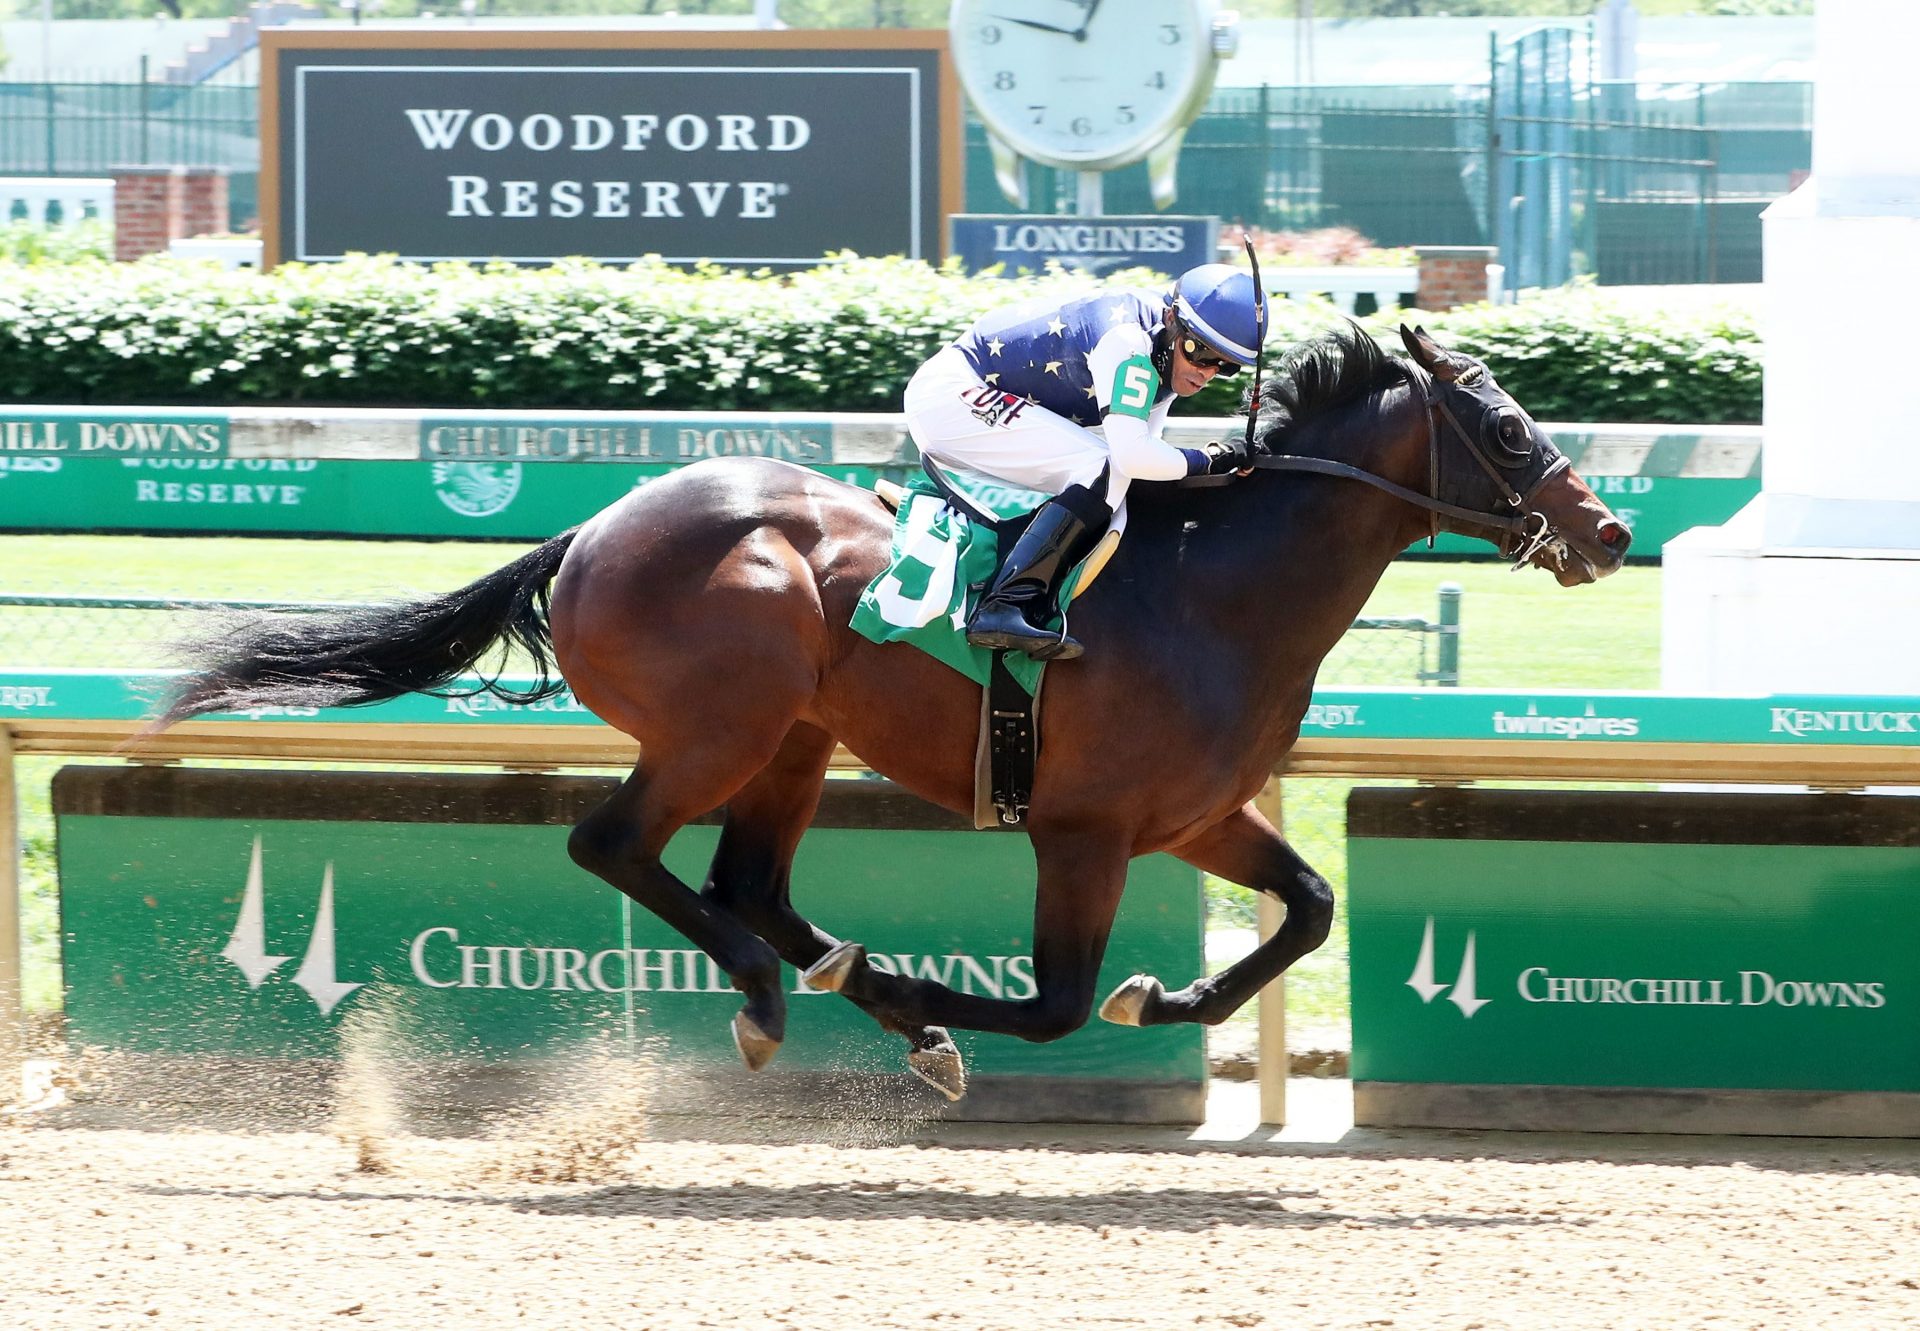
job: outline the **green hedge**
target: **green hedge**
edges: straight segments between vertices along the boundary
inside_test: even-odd
[[[331,266],[286,265],[265,276],[161,259],[126,265],[103,263],[0,265],[0,401],[42,404],[267,404],[809,412],[897,410],[905,381],[918,364],[985,311],[1012,299],[1084,289],[1084,281],[1067,274],[1008,282],[907,261],[854,259],[792,275],[679,270],[658,262],[615,268],[574,261],[543,269],[447,264],[424,267],[371,257]],[[1716,423],[1759,419],[1760,375],[1756,334],[1736,316],[1628,315],[1595,292],[1576,292],[1518,306],[1422,317],[1452,345],[1484,355],[1520,400],[1542,419]],[[1273,346],[1307,337],[1338,320],[1330,305],[1286,302],[1275,308]],[[1240,375],[1180,405],[1186,413],[1231,414],[1247,379]],[[1147,273],[1113,279],[1157,284]],[[1394,343],[1389,319],[1376,330]]]

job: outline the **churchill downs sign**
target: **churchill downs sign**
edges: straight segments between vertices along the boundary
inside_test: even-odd
[[[396,1019],[391,1054],[505,1065],[560,1054],[585,1043],[663,1052],[676,1065],[735,1066],[729,1023],[741,999],[705,954],[567,857],[568,826],[613,788],[611,778],[67,767],[55,777],[67,1023],[76,1043],[133,1052],[285,1060],[334,1058],[357,1012]],[[868,944],[875,968],[936,980],[969,993],[1017,1001],[1034,996],[1033,856],[1024,836],[984,832],[875,780],[831,780],[792,878],[793,898],[825,927]],[[1052,1046],[966,1032],[960,1038],[978,1080],[1003,1083],[1002,1105],[1039,1111],[1037,1098],[1081,1086],[1096,1117],[1196,1119],[1204,1104],[1204,1033],[1195,1025],[1132,1029],[1097,1021]],[[1136,969],[1189,977],[1202,971],[1202,904],[1198,871],[1160,855],[1134,862],[1102,980],[1109,989]],[[794,1071],[856,1070],[905,1079],[902,1043],[843,1000],[808,989],[789,966],[790,1041],[761,1080],[773,1084]],[[667,850],[667,866],[687,883],[703,882],[720,833],[711,820],[683,829]]]
[[[811,266],[833,251],[937,258],[943,216],[959,207],[961,124],[943,34],[916,32],[558,32],[552,31],[326,32],[279,28],[263,33],[263,154],[261,191],[267,260],[328,260],[354,252],[389,252],[415,260],[496,258],[538,263],[573,255],[622,262],[654,253],[676,262]]]

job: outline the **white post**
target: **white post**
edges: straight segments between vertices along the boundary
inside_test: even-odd
[[[1881,309],[1912,309],[1920,296],[1920,136],[1891,132],[1911,107],[1908,58],[1920,45],[1920,6],[1909,0],[1817,0],[1813,175],[1800,189],[1770,207],[1763,217],[1765,386],[1762,493],[1726,525],[1684,532],[1663,551],[1663,687],[1673,690],[1920,695],[1920,552],[1920,458],[1908,423],[1920,415],[1920,377],[1900,371],[1900,345],[1865,336],[1862,301]]]
[[[1096,171],[1078,171],[1078,215],[1085,217],[1101,216],[1104,212],[1104,173]]]
[[[1285,1012],[1285,975],[1263,987],[1258,995],[1257,1072],[1260,1122],[1264,1125],[1284,1126],[1287,1120],[1287,1081],[1290,1071]],[[1279,777],[1270,777],[1255,802],[1258,810],[1276,828],[1284,832],[1284,783]],[[1274,936],[1284,921],[1285,911],[1278,899],[1264,892],[1257,897],[1257,939],[1263,943]]]
[[[24,1058],[23,999],[21,972],[19,874],[21,850],[18,833],[17,791],[12,730],[0,723],[0,1105],[23,1097]]]

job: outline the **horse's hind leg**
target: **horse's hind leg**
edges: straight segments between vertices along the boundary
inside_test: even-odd
[[[1277,829],[1248,805],[1172,853],[1193,866],[1249,888],[1278,897],[1287,908],[1282,927],[1245,957],[1215,975],[1198,979],[1180,991],[1166,992],[1157,978],[1137,974],[1118,986],[1101,1007],[1100,1016],[1119,1024],[1142,1026],[1178,1022],[1220,1023],[1254,997],[1260,989],[1325,940],[1333,917],[1334,900],[1331,886],[1296,854]]]
[[[873,968],[857,943],[836,948],[803,977],[809,985],[885,1006],[901,1019],[1013,1035],[1033,1042],[1062,1038],[1084,1024],[1092,1009],[1098,973],[1124,885],[1129,854],[1126,840],[1110,830],[1062,832],[1036,830],[1031,834],[1038,870],[1033,937],[1034,997],[1016,1000],[962,993],[936,981],[895,974]]]
[[[835,741],[830,734],[801,722],[788,733],[776,758],[728,801],[726,818],[703,894],[773,946],[781,958],[804,972],[840,942],[819,929],[793,909],[790,894],[791,867],[800,841],[815,813]],[[899,1020],[880,1005],[847,996],[885,1028],[909,1041],[909,1067],[951,1099],[958,1099],[965,1089],[964,1067],[947,1031],[939,1027],[916,1026]]]
[[[680,750],[656,764],[646,756],[620,787],[572,830],[567,849],[578,865],[598,875],[653,912],[712,957],[747,999],[733,1022],[734,1038],[748,1067],[757,1070],[773,1056],[784,1037],[786,1010],[780,963],[772,948],[726,911],[691,889],[665,868],[660,857],[669,840],[685,823],[725,802],[759,764],[756,758],[730,764],[716,746],[702,750]]]

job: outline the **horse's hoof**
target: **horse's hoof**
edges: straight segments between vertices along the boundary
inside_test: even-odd
[[[908,1054],[909,1067],[913,1073],[944,1096],[949,1102],[961,1100],[966,1091],[966,1074],[963,1061],[958,1051],[950,1047],[921,1050],[911,1050]]]
[[[1099,1016],[1110,1023],[1131,1026],[1140,1026],[1147,1006],[1163,991],[1160,982],[1151,976],[1135,974],[1118,986],[1106,999],[1099,1010]]]
[[[743,1011],[735,1014],[732,1023],[732,1033],[737,1048],[748,1070],[757,1073],[771,1060],[780,1047],[781,1042],[771,1037]]]
[[[857,965],[863,963],[866,955],[865,950],[859,943],[846,941],[838,944],[802,973],[801,979],[809,987],[818,991],[839,992]]]

